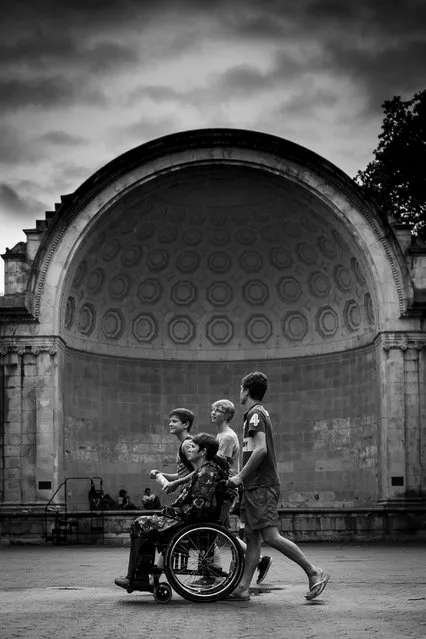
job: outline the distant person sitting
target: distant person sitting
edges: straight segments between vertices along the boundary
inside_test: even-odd
[[[119,492],[118,504],[121,509],[135,510],[137,508],[136,507],[131,501],[126,490],[122,488]]]
[[[146,509],[150,509],[154,510],[157,509],[161,509],[161,504],[158,496],[151,492],[151,490],[149,487],[144,490],[144,495],[142,498],[143,507]]]
[[[119,507],[116,501],[111,497],[109,493],[107,493],[101,497],[100,504],[100,509],[103,510],[115,510],[119,508]]]
[[[88,497],[91,511],[92,510],[97,510],[101,509],[101,500],[103,497],[103,492],[102,490],[98,490],[96,489],[94,484],[92,484],[88,494]]]

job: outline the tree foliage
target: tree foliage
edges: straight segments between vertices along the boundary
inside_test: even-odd
[[[383,103],[384,118],[378,146],[374,152],[374,160],[369,163],[364,171],[359,171],[354,180],[362,187],[366,195],[372,197],[383,210],[390,213],[398,220],[411,226],[414,234],[426,240],[426,89],[415,94],[411,100],[403,101],[399,95]]]

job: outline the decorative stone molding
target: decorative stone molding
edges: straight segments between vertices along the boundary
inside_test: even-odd
[[[383,350],[388,351],[392,349],[399,349],[405,352],[408,348],[408,344],[406,341],[402,340],[387,340],[382,343]]]
[[[54,356],[58,353],[59,349],[62,345],[59,339],[55,339],[54,341],[46,342],[42,342],[38,341],[32,344],[25,343],[11,344],[4,344],[0,346],[0,358],[4,358],[11,354],[15,354],[21,356],[30,354],[36,357],[42,353],[47,353],[52,356]]]
[[[414,349],[418,351],[426,350],[426,335],[406,333],[408,334],[398,334],[382,335],[378,337],[383,349],[387,352],[392,349],[397,349],[404,352],[410,349]]]

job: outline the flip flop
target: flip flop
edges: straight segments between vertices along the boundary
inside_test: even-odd
[[[326,574],[322,570],[320,580],[311,587],[309,591],[305,596],[305,597],[309,602],[321,595],[328,583],[330,578],[330,574]]]

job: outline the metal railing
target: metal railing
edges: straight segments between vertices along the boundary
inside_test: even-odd
[[[62,526],[64,541],[66,541],[68,534],[70,516],[69,518],[67,484],[71,481],[90,481],[90,488],[89,492],[101,496],[103,495],[103,481],[101,476],[94,476],[92,477],[66,477],[57,488],[47,503],[44,510],[44,531],[45,543],[49,542],[48,523],[48,518],[49,514],[55,514],[55,524],[51,536],[53,541],[59,541],[59,530]],[[64,501],[62,507],[52,507],[52,502],[62,488],[64,488]],[[92,503],[90,500],[90,505],[91,519],[93,511]],[[103,508],[96,509],[101,512],[101,517],[103,517]],[[95,486],[98,481],[98,488]]]

